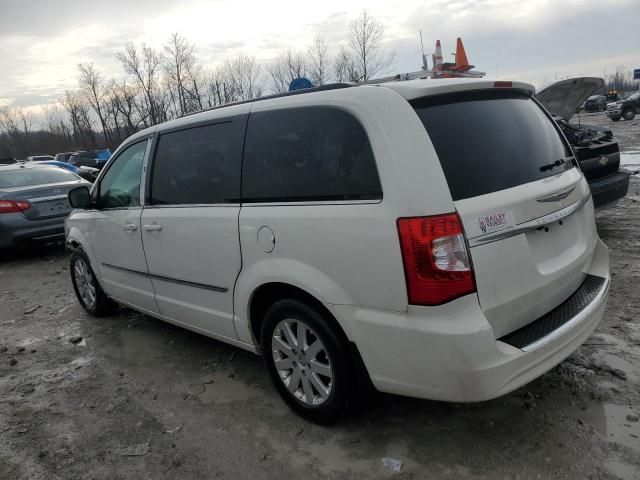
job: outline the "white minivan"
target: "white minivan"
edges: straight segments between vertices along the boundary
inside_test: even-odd
[[[358,385],[372,383],[378,391],[444,401],[473,402],[494,398],[516,389],[554,367],[586,340],[603,315],[609,287],[608,251],[597,235],[590,191],[567,142],[549,114],[532,97],[535,88],[525,83],[486,80],[440,79],[353,86],[337,84],[239,103],[193,114],[136,133],[117,149],[91,189],[79,186],[68,194],[74,210],[66,222],[66,243],[72,251],[70,274],[80,303],[92,315],[103,315],[119,304],[262,355],[277,390],[294,411],[315,422],[329,422],[339,417],[355,396]]]

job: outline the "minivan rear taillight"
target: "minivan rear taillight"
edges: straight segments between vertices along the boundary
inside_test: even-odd
[[[459,297],[476,291],[474,276],[466,243],[459,216],[455,213],[428,217],[399,218],[397,222],[404,264],[409,303],[417,305],[439,305]]]
[[[30,208],[31,204],[27,201],[0,200],[0,214],[5,213],[12,213],[21,212]]]

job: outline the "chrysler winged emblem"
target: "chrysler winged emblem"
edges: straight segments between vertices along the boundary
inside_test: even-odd
[[[551,202],[561,200],[567,197],[574,191],[576,187],[572,185],[572,187],[562,191],[546,196],[537,199],[538,202]]]

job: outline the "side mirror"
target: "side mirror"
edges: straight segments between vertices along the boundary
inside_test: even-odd
[[[68,193],[68,199],[69,203],[72,208],[84,209],[88,209],[91,203],[90,198],[90,194],[89,189],[85,186],[80,186],[70,190]]]

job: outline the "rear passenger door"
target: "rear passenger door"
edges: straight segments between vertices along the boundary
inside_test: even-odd
[[[233,287],[241,265],[238,225],[241,157],[246,116],[240,115],[218,120],[213,123],[160,133],[158,137],[149,178],[149,187],[141,220],[143,243],[160,313],[173,320],[213,334],[236,339],[233,321]]]

